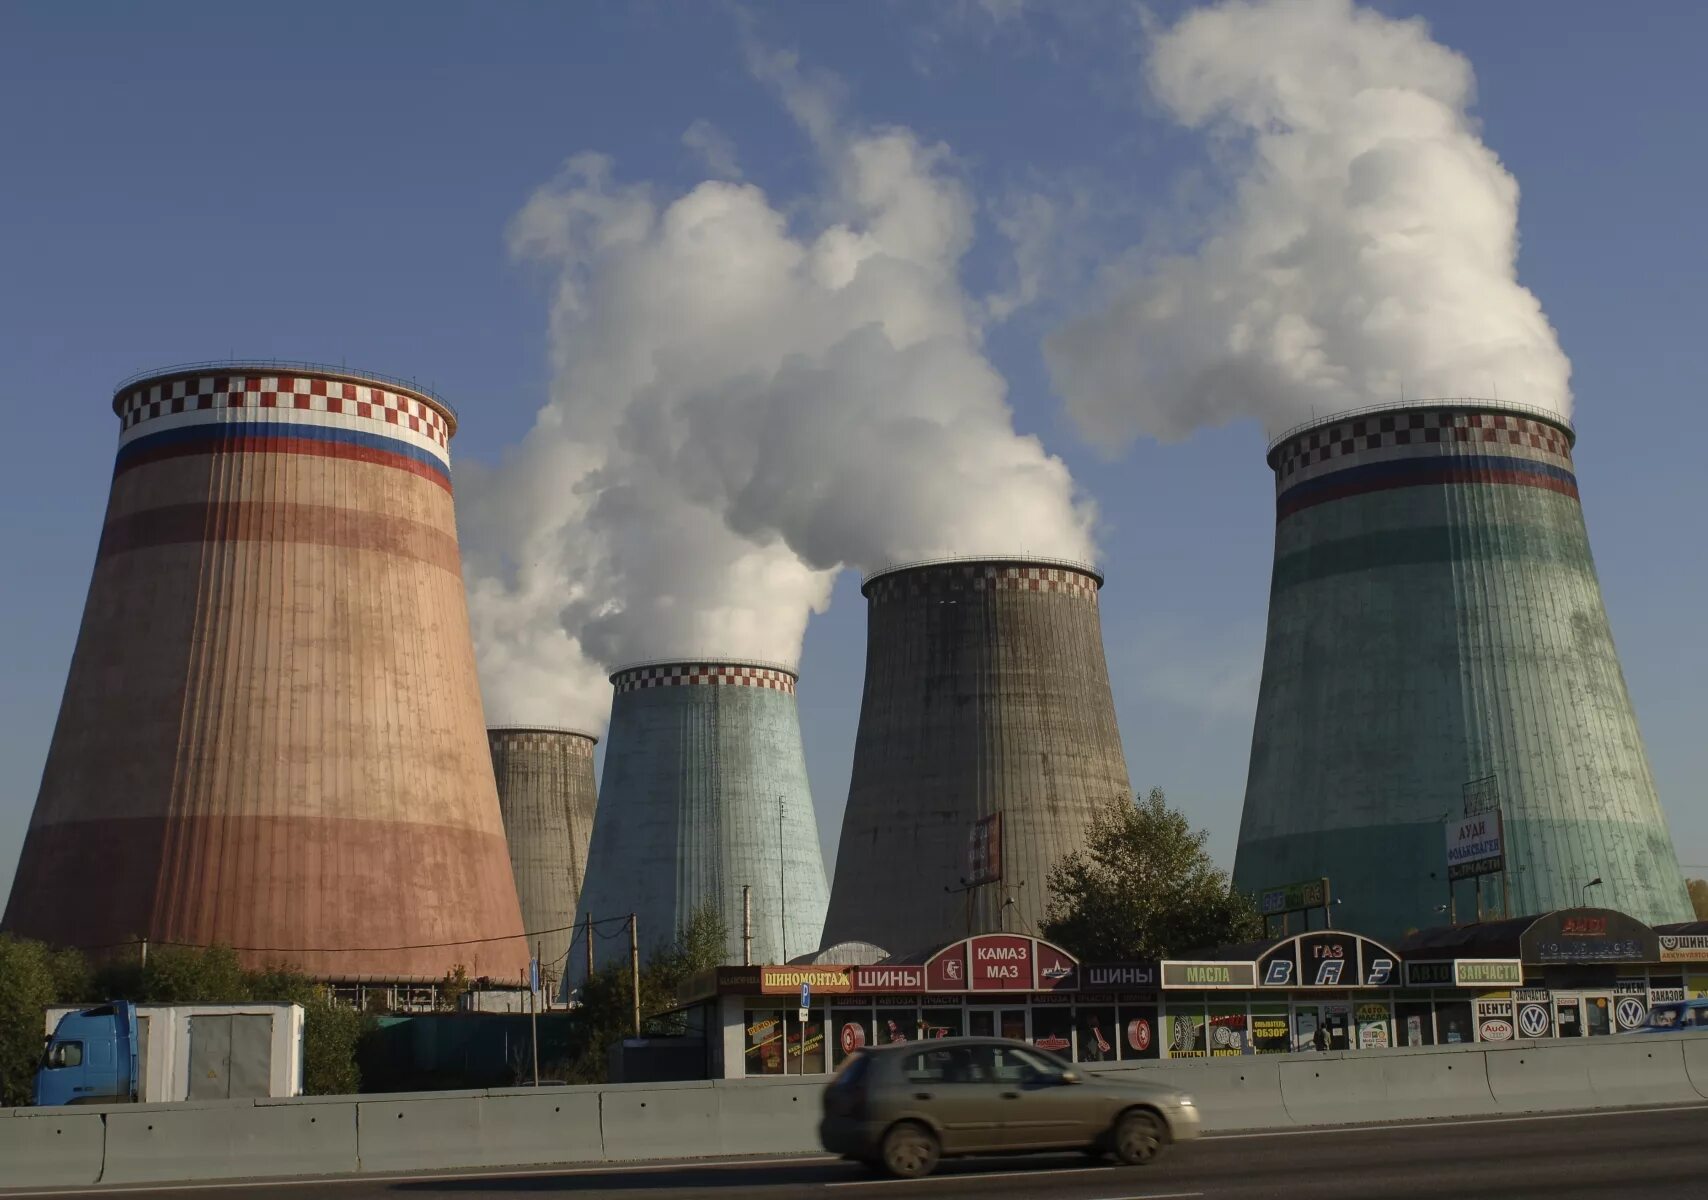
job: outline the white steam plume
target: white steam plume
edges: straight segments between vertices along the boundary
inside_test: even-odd
[[[795,662],[809,613],[825,608],[836,571],[946,554],[1028,553],[1089,559],[1091,517],[1063,464],[1014,429],[1002,379],[982,355],[977,313],[957,274],[975,226],[973,209],[942,148],[924,145],[906,130],[844,133],[829,89],[802,81],[790,56],[754,54],[754,71],[775,86],[824,161],[825,189],[806,206],[813,227],[799,232],[756,185],[710,180],[672,199],[615,180],[607,159],[581,155],[529,200],[510,230],[513,253],[554,271],[552,395],[522,446],[498,469],[464,471],[459,478],[472,614],[490,718],[603,726],[609,705],[608,668],[630,661],[684,655],[725,655]]]
[[[1052,335],[1046,346],[1054,383],[1087,436],[1119,445],[1139,434],[1174,440],[1200,427],[1256,416],[1273,432],[1315,415],[1406,398],[1491,395],[1570,414],[1569,365],[1536,298],[1516,281],[1518,187],[1468,116],[1475,82],[1467,60],[1433,40],[1423,20],[1393,20],[1342,0],[1264,0],[1226,3],[1190,13],[1154,39],[1146,67],[1151,90],[1178,122],[1216,134],[1234,162],[1232,195],[1188,252],[1137,252],[1110,273],[1105,302]]]

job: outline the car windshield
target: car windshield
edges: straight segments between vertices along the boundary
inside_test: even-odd
[[[1651,1027],[1662,1028],[1671,1028],[1676,1027],[1683,1023],[1684,1009],[1682,1005],[1673,1004],[1656,1006],[1651,1011],[1648,1023]]]
[[[859,1084],[869,1067],[870,1059],[868,1055],[862,1052],[856,1051],[843,1063],[833,1079],[834,1085],[851,1086]]]

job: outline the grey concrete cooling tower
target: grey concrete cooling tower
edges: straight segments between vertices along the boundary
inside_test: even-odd
[[[574,918],[583,880],[596,803],[593,760],[596,738],[586,733],[544,726],[489,727],[488,736],[505,834],[530,948],[538,950],[548,983],[561,979],[572,938],[568,928]]]
[[[1081,847],[1094,811],[1131,791],[1111,694],[1099,619],[1101,576],[1086,566],[1031,560],[940,561],[892,568],[866,580],[869,628],[864,694],[825,936],[827,944],[861,938],[900,953],[971,932],[1036,932],[1048,906],[1048,871],[1064,854]],[[1001,879],[960,892],[969,876]],[[981,833],[979,864],[969,863],[969,846]]]
[[[1277,488],[1277,531],[1267,639],[1235,878],[1248,891],[1327,875],[1345,923],[1375,935],[1443,923],[1448,894],[1444,824],[1463,813],[1466,788],[1502,806],[1512,914],[1578,906],[1591,879],[1603,881],[1587,898],[1652,923],[1688,920],[1689,905],[1612,638],[1590,552],[1572,460],[1573,430],[1557,415],[1481,401],[1444,401],[1321,421],[1281,436],[1269,451]],[[1459,914],[1469,920],[1470,892],[1460,892]]]
[[[642,951],[671,940],[695,909],[714,904],[726,923],[727,962],[742,962],[743,887],[750,888],[754,963],[779,963],[819,948],[828,888],[806,771],[795,696],[798,676],[784,667],[721,659],[646,664],[612,674],[615,691],[598,806],[577,920],[638,915]],[[596,966],[603,955],[627,952],[626,943],[595,941]],[[583,964],[572,954],[571,975],[579,978]]]

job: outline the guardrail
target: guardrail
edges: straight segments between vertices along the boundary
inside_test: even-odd
[[[762,1079],[266,1100],[0,1110],[0,1188],[155,1182],[398,1171],[406,1169],[524,1166],[815,1151],[822,1080]],[[1708,1033],[1634,1037],[1108,1064],[1097,1069],[1157,1076],[1194,1093],[1209,1130],[1259,1129],[1708,1101]]]

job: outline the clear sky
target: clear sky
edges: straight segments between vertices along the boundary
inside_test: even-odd
[[[529,197],[578,152],[606,153],[618,175],[674,196],[698,184],[723,140],[773,205],[791,215],[813,194],[819,163],[774,89],[755,79],[744,44],[798,52],[803,66],[840,79],[842,120],[861,127],[901,126],[947,148],[977,211],[976,237],[961,267],[969,296],[1013,295],[1024,303],[983,327],[984,353],[1004,377],[1019,430],[1038,435],[1098,506],[1107,650],[1134,785],[1160,785],[1211,833],[1210,848],[1231,866],[1260,666],[1273,529],[1272,487],[1255,421],[1110,454],[1085,441],[1053,391],[1042,340],[1082,305],[1096,269],[1144,236],[1145,216],[1193,192],[1210,157],[1205,138],[1166,120],[1139,75],[1148,27],[1174,19],[1182,5],[981,3],[703,4],[29,4],[0,5],[0,355],[6,432],[0,450],[0,881],[9,880],[48,747],[98,537],[117,429],[107,403],[116,380],[150,366],[236,355],[322,360],[417,378],[453,400],[464,418],[454,456],[493,464],[522,438],[549,392],[549,279],[507,252],[506,231]],[[1452,1],[1379,6],[1394,16],[1425,10],[1437,39],[1472,62],[1482,136],[1522,186],[1520,281],[1539,297],[1572,364],[1582,494],[1609,614],[1686,873],[1708,875],[1707,678],[1708,488],[1700,413],[1708,357],[1700,61],[1708,11],[1696,5]],[[809,766],[828,857],[839,831],[860,696],[865,616],[855,576],[845,573],[805,634],[800,701]],[[1022,271],[1002,222],[1040,195],[1067,214],[1045,270]]]

